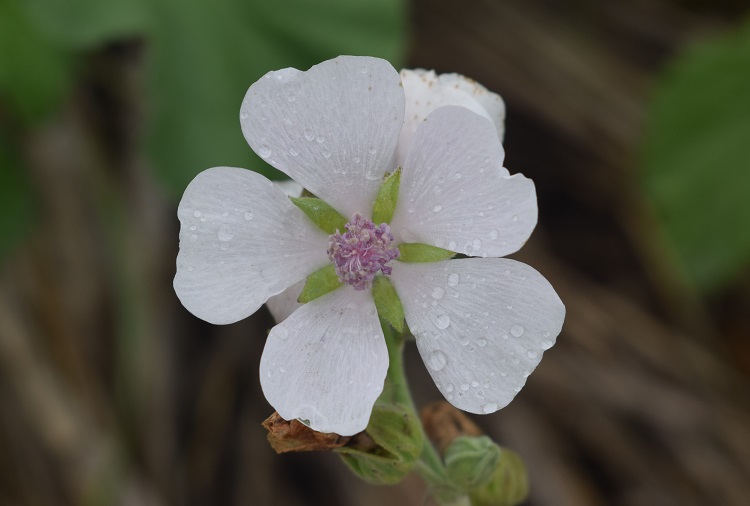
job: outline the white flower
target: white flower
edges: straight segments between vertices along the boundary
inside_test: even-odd
[[[386,62],[377,58],[344,56],[321,63],[305,73],[292,68],[269,73],[248,89],[240,113],[243,134],[256,153],[346,216],[371,217],[374,201],[385,174],[397,169],[399,147],[404,148],[399,201],[389,228],[396,241],[424,243],[476,257],[431,263],[390,262],[390,279],[402,302],[407,322],[433,379],[446,398],[458,408],[475,413],[491,413],[509,404],[560,332],[565,310],[553,288],[537,271],[519,262],[499,257],[515,252],[524,244],[536,224],[537,210],[534,183],[519,174],[511,176],[502,166],[504,153],[500,140],[504,107],[474,112],[454,94],[437,101],[441,106],[411,113],[423,120],[412,134],[404,124],[404,111],[415,111],[406,101],[400,75]],[[236,168],[219,167],[203,171],[188,185],[178,210],[181,226],[175,290],[186,308],[198,317],[217,324],[233,323],[253,313],[270,297],[304,281],[309,274],[329,264],[329,238],[273,184],[259,174]],[[302,306],[271,330],[260,362],[261,383],[265,396],[284,419],[307,419],[314,430],[350,435],[365,429],[374,403],[382,391],[389,356],[370,291],[345,285]]]

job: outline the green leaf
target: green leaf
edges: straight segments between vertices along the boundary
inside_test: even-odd
[[[328,293],[342,286],[335,271],[334,264],[329,264],[308,276],[307,280],[299,297],[298,302],[303,303],[307,303]]]
[[[658,84],[650,109],[647,132],[642,154],[642,180],[645,191],[652,203],[680,269],[697,288],[706,292],[723,287],[750,265],[750,204],[748,178],[750,171],[750,44],[750,23],[740,30],[713,41],[697,44],[677,59]]]
[[[149,40],[151,48],[148,83],[151,124],[148,133],[148,146],[160,178],[177,198],[197,172],[218,165],[247,167],[277,180],[282,175],[254,154],[243,137],[239,123],[239,106],[249,86],[269,71],[289,67],[306,70],[313,65],[341,54],[369,55],[387,58],[399,69],[405,45],[406,7],[404,0],[280,0],[273,2],[262,0],[223,0],[220,6],[200,0],[154,0],[152,9],[155,15]]]
[[[384,181],[380,189],[374,204],[373,215],[372,221],[376,224],[389,223],[393,216],[398,199],[400,183],[401,168],[398,168],[394,173],[387,176]]]
[[[378,401],[375,405],[366,432],[368,437],[357,436],[346,446],[336,449],[345,464],[359,477],[371,483],[380,484],[392,484],[401,481],[415,466],[424,444],[420,421],[414,412],[399,404],[389,404]]]
[[[7,108],[23,122],[32,123],[44,118],[59,106],[70,84],[71,59],[66,51],[52,43],[27,15],[22,4],[15,0],[0,1],[0,94],[1,108]]]
[[[345,227],[347,220],[332,207],[321,199],[310,197],[289,197],[292,202],[299,208],[319,227],[328,234],[334,234],[337,230],[343,233],[346,231]]]
[[[31,188],[26,176],[26,171],[16,150],[7,137],[0,130],[0,262],[10,253],[17,242],[30,229],[33,216]]]
[[[405,321],[403,306],[395,290],[387,277],[383,276],[377,276],[373,281],[372,292],[374,300],[379,316],[394,328],[397,332],[401,333],[404,331]]]
[[[399,261],[410,263],[418,263],[435,262],[449,259],[456,255],[456,253],[448,250],[425,244],[419,243],[405,243],[398,246],[400,252]]]

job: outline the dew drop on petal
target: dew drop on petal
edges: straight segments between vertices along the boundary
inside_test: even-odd
[[[441,314],[441,315],[437,317],[435,324],[440,330],[445,329],[449,327],[450,323],[450,318],[449,316],[445,314]]]
[[[527,353],[528,358],[534,360],[532,359],[536,359],[538,357],[538,353],[537,352],[533,350],[529,350]]]
[[[517,222],[519,218],[518,217],[517,215],[513,215],[512,220],[513,222]]]
[[[315,138],[315,134],[314,136],[313,132],[308,129],[305,129],[303,133],[304,137],[307,141],[313,141]]]
[[[242,111],[241,112],[240,117],[243,121],[244,120],[248,118],[248,112],[244,110]]]
[[[459,280],[459,275],[456,273],[450,273],[448,277],[448,285],[451,286],[455,286],[458,284]]]
[[[469,391],[468,390],[470,387],[468,383],[465,383],[461,385],[461,390],[465,391]]]
[[[450,241],[448,245],[448,249],[452,251],[455,251],[457,246],[457,243],[454,241]]]
[[[287,339],[289,335],[289,333],[287,329],[283,327],[276,327],[275,330],[275,336],[283,340],[283,339]]]
[[[431,296],[435,299],[442,299],[445,293],[444,289],[440,287],[435,287],[432,292]]]
[[[499,231],[495,229],[494,229],[490,231],[489,235],[490,239],[497,239],[499,236]]]
[[[545,340],[541,342],[541,345],[544,350],[548,350],[549,349],[553,346],[553,342],[550,340]]]
[[[435,205],[433,209],[433,212],[440,212],[442,210],[442,206],[439,204],[437,205]]]
[[[299,154],[300,153],[296,150],[292,148],[289,149],[289,154],[294,157],[298,156]]]
[[[497,404],[493,403],[486,403],[482,408],[483,412],[486,414],[495,413],[498,409],[498,408]]]
[[[446,391],[451,392],[455,389],[454,388],[453,384],[449,383],[448,383],[445,388],[446,388]]]
[[[523,326],[516,324],[511,327],[511,334],[515,337],[520,337],[523,335],[524,331],[525,330]]]
[[[201,216],[202,213],[198,210],[195,210],[193,214],[196,218]]]
[[[487,341],[485,338],[481,338],[477,340],[477,345],[481,347],[483,347],[487,345]]]
[[[254,216],[253,213],[249,212],[245,212],[244,214],[244,218],[249,221],[253,219]]]
[[[428,358],[428,365],[431,369],[435,371],[439,371],[443,369],[446,365],[448,360],[446,354],[440,350],[436,350],[431,353]],[[448,385],[450,386],[450,390],[452,390],[452,385]]]
[[[262,158],[265,159],[271,156],[271,151],[269,147],[267,146],[261,146],[258,151],[258,155]]]
[[[218,239],[221,241],[230,241],[234,236],[232,229],[227,225],[222,225],[219,230],[218,235]]]

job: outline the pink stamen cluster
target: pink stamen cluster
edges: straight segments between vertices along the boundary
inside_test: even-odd
[[[350,222],[345,225],[347,232],[341,234],[339,230],[329,236],[329,246],[327,252],[335,267],[336,272],[341,282],[353,286],[355,290],[363,290],[369,287],[372,280],[379,271],[386,275],[390,275],[392,270],[387,263],[399,257],[400,252],[396,247],[391,245],[394,239],[389,226],[384,223],[377,226],[370,220],[355,212]]]

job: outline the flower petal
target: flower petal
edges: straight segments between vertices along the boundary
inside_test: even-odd
[[[279,294],[270,297],[266,303],[268,309],[276,322],[280,323],[290,316],[291,314],[303,305],[297,301],[305,285],[306,279],[288,288]]]
[[[327,237],[271,182],[259,174],[239,168],[219,167],[201,172],[188,186],[178,207],[178,216],[181,222],[180,243],[174,287],[183,305],[196,316],[214,324],[232,323],[252,314],[271,296],[298,282],[311,272],[327,263]]]
[[[402,166],[415,132],[424,119],[433,111],[439,107],[447,105],[463,106],[492,121],[496,129],[498,138],[502,141],[504,135],[505,105],[501,97],[475,81],[455,73],[437,75],[434,71],[421,69],[402,69],[400,74],[404,88],[406,107],[404,122],[397,149],[397,165]]]
[[[252,149],[273,166],[284,172],[347,217],[356,212],[369,213],[385,173],[393,169],[391,163],[404,115],[404,97],[399,75],[387,61],[370,57],[341,56],[318,64],[305,73],[292,68],[268,73],[249,88],[241,108],[241,123],[243,132]]]
[[[529,237],[537,221],[537,205],[534,183],[520,174],[510,176],[502,166],[503,149],[490,122],[463,107],[445,106],[433,112],[421,125],[414,138],[402,172],[399,201],[390,227],[401,242],[420,242],[473,256],[503,256],[517,251]]]
[[[540,362],[543,352],[553,345],[564,320],[565,308],[549,282],[534,269],[515,260],[489,258],[451,260],[428,264],[414,264],[396,263],[393,268],[392,281],[401,299],[410,330],[415,335],[418,348],[431,376],[447,400],[460,409],[474,413],[491,413],[507,405],[526,382],[528,376]]]
[[[352,435],[366,429],[374,403],[382,391],[388,366],[388,352],[370,291],[356,291],[347,287],[342,287],[301,307],[271,331],[261,358],[260,369],[261,384],[266,398],[284,419],[291,420],[297,418],[309,421],[310,427],[319,432],[332,432],[342,435]]]

